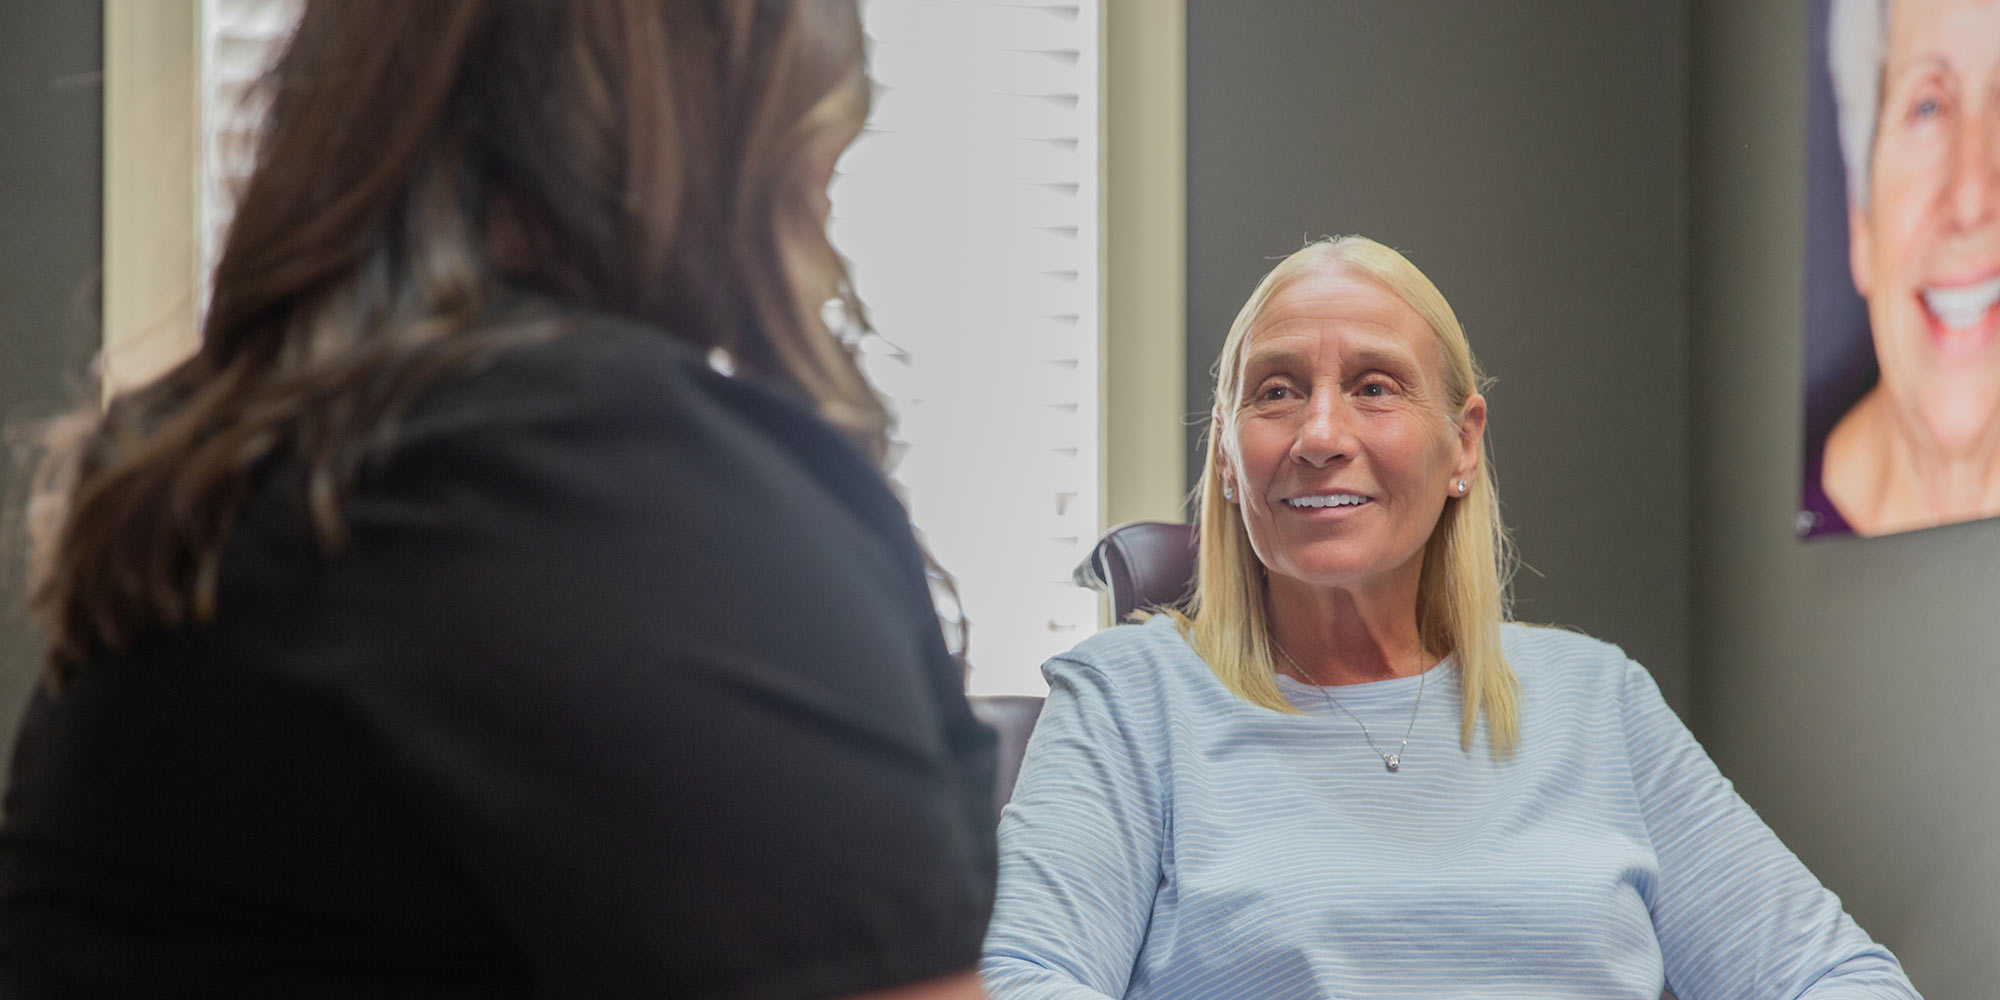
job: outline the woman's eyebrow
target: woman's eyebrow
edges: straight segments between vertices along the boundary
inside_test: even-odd
[[[1264,370],[1276,368],[1298,368],[1308,365],[1310,361],[1304,352],[1289,348],[1275,348],[1253,349],[1244,355],[1243,370],[1246,374],[1254,370]]]
[[[1415,368],[1415,358],[1405,351],[1379,347],[1363,347],[1352,352],[1349,356],[1353,363],[1350,367],[1357,371],[1381,369],[1404,373]]]
[[[1940,54],[1927,53],[1909,56],[1886,66],[1883,75],[1885,97],[1888,91],[1906,85],[1916,78],[1933,75],[1956,81],[1956,75],[1948,58]]]
[[[1407,380],[1419,369],[1416,359],[1407,351],[1387,346],[1362,346],[1342,352],[1340,376],[1344,381],[1369,371],[1381,370]],[[1275,372],[1307,369],[1317,364],[1317,358],[1304,352],[1288,348],[1272,348],[1264,350],[1253,350],[1244,356],[1241,392],[1247,393],[1255,390],[1257,381]]]

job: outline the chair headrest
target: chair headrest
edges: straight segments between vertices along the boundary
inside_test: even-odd
[[[1196,534],[1193,525],[1142,520],[1118,525],[1104,534],[1087,558],[1074,570],[1073,579],[1079,586],[1111,593],[1115,620],[1123,621],[1132,611],[1148,607],[1180,604],[1192,591],[1195,566]]]

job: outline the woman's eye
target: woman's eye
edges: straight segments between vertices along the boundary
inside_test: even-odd
[[[1918,126],[1948,117],[1952,112],[1952,103],[1949,95],[1932,90],[1917,94],[1908,103],[1907,120],[1910,124]]]
[[[1267,387],[1260,392],[1258,397],[1260,401],[1271,402],[1277,401],[1287,397],[1290,393],[1290,389],[1282,385],[1273,385]]]
[[[1369,382],[1361,386],[1359,391],[1361,396],[1376,398],[1390,395],[1390,387],[1380,382]]]

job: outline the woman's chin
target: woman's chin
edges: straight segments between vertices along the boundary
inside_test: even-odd
[[[1270,571],[1273,586],[1305,592],[1325,593],[1344,592],[1358,595],[1393,587],[1401,575],[1417,571],[1422,558],[1420,551],[1416,558],[1399,563],[1395,559],[1343,558],[1293,558],[1281,567],[1273,567]]]

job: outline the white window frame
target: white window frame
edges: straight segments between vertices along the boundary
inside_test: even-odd
[[[1187,478],[1184,431],[1190,412],[1205,402],[1186,399],[1186,0],[1105,0],[1102,40],[1102,250],[1103,301],[1100,402],[1102,421],[1103,524],[1110,526],[1137,520],[1183,521]]]

